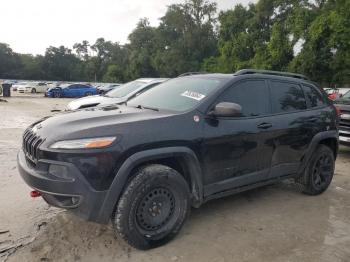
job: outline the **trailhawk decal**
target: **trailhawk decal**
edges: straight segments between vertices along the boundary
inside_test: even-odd
[[[191,91],[186,91],[180,95],[183,96],[194,99],[198,101],[203,100],[201,99],[205,98],[205,95],[195,92]]]

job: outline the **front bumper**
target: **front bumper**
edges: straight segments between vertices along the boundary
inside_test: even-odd
[[[17,157],[18,167],[20,174],[26,183],[32,188],[40,192],[46,202],[51,205],[62,208],[68,209],[75,214],[89,221],[93,221],[99,223],[108,223],[109,218],[103,217],[100,215],[102,210],[100,210],[107,193],[107,191],[97,191],[92,188],[77,168],[71,163],[48,160],[39,160],[34,168],[27,159],[23,150],[20,150]],[[50,173],[50,166],[60,167],[60,170],[64,170],[65,176],[61,177],[56,176]]]

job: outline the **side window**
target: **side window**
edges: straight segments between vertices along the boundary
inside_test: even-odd
[[[252,116],[256,116],[265,115],[270,112],[269,101],[269,91],[264,80],[249,80],[247,81],[241,82],[233,86],[224,92],[218,99],[217,103],[222,102],[231,102],[239,104],[242,108],[242,115],[247,117]]]
[[[313,108],[314,107],[322,106],[324,104],[324,100],[321,93],[315,88],[315,87],[307,85],[303,85],[303,90],[309,107]]]
[[[302,90],[299,85],[293,83],[276,81],[271,81],[271,99],[272,109],[273,113],[279,113],[297,111],[306,109],[306,101]]]
[[[77,85],[73,85],[69,86],[69,89],[76,89],[77,87]]]

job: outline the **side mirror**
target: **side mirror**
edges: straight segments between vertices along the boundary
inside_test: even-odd
[[[242,107],[238,104],[229,102],[220,102],[215,106],[214,110],[209,113],[209,115],[217,117],[233,117],[240,116],[242,111]]]

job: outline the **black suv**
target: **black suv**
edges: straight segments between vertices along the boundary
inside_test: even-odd
[[[131,245],[140,249],[147,249],[166,243],[178,233],[190,211],[191,206],[198,207],[206,201],[272,183],[285,178],[293,178],[302,185],[305,193],[316,196],[326,190],[332,180],[338,147],[337,112],[325,93],[301,75],[270,71],[242,70],[234,74],[202,74],[179,77],[163,83],[123,105],[92,108],[62,113],[35,123],[26,130],[23,137],[23,148],[18,155],[19,170],[24,180],[51,205],[68,209],[90,221],[106,224],[111,219],[116,231]]]

